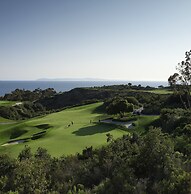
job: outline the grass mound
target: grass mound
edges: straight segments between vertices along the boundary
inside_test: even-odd
[[[50,128],[51,126],[48,124],[41,124],[36,126],[34,126],[40,129],[44,129],[45,130]]]
[[[31,140],[35,140],[43,137],[46,133],[46,131],[43,131],[32,135]]]
[[[26,129],[22,129],[18,127],[17,127],[11,132],[10,139],[14,139],[23,135],[23,134],[27,133],[27,130]]]

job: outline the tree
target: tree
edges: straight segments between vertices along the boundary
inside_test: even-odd
[[[128,86],[131,87],[132,85],[132,83],[128,83]]]
[[[25,145],[24,149],[21,151],[18,157],[18,158],[21,162],[23,160],[27,160],[31,158],[32,158],[33,154],[32,156],[31,148],[27,145]]]
[[[110,103],[107,107],[107,112],[110,114],[116,114],[121,113],[122,115],[126,112],[133,112],[134,107],[133,104],[127,102],[129,101],[122,99],[114,99],[114,100],[110,102]]]
[[[146,193],[150,194],[155,193],[189,193],[190,185],[189,186],[190,175],[181,169],[181,161],[180,154],[178,154],[174,151],[174,147],[173,143],[167,134],[162,133],[160,129],[156,128],[151,128],[145,137],[143,137],[143,143],[140,149],[140,153],[134,163],[135,167],[135,173],[138,178],[146,180]]]
[[[43,160],[49,159],[52,157],[49,155],[47,150],[43,148],[39,147],[36,152],[34,156],[36,157],[34,158],[41,159],[45,159]]]
[[[113,139],[113,135],[112,135],[109,133],[106,134],[107,138],[107,142],[111,142],[115,139]]]
[[[191,50],[185,53],[185,60],[180,63],[177,64],[179,65],[175,68],[178,70],[178,73],[175,73],[168,78],[169,85],[173,88],[176,93],[179,94],[180,98],[181,101],[185,109],[191,108],[190,95],[191,77]]]

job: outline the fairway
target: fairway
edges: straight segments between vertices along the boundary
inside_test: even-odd
[[[34,152],[38,147],[46,148],[52,156],[57,156],[74,154],[82,151],[85,147],[92,146],[95,148],[106,144],[106,134],[108,133],[112,134],[114,138],[117,138],[129,133],[125,130],[123,130],[118,127],[114,125],[105,124],[99,123],[99,119],[103,119],[104,114],[99,111],[99,107],[103,104],[101,103],[96,103],[94,104],[86,105],[67,109],[60,112],[50,114],[46,116],[35,118],[28,120],[18,122],[12,124],[7,121],[8,123],[4,123],[0,124],[0,144],[2,145],[6,143],[12,139],[16,140],[27,139],[28,141],[24,143],[13,145],[4,146],[0,146],[0,153],[6,153],[14,157],[16,157],[20,151],[24,148],[25,145],[29,145]]]
[[[0,101],[0,106],[11,106],[16,104],[18,102],[14,101],[7,101],[3,100],[5,101],[1,100]]]
[[[153,93],[158,94],[171,94],[174,92],[170,89],[167,89],[163,88],[165,89],[159,89],[149,90],[147,91]]]
[[[167,88],[160,89],[156,88],[158,89],[146,90],[139,90],[139,92],[147,92],[157,94],[171,94],[174,92],[170,89],[165,89]],[[135,92],[138,90],[132,89],[129,91],[135,91]]]

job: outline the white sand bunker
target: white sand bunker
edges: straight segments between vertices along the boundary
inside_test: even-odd
[[[120,125],[125,127],[129,129],[130,128],[132,128],[132,125],[133,121],[126,122],[114,121],[111,119],[108,119],[100,121],[103,123],[107,123],[111,124]]]
[[[16,141],[9,142],[2,145],[0,146],[6,146],[18,144],[23,143],[26,141],[24,140],[14,140]]]

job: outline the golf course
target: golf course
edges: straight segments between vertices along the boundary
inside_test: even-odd
[[[85,147],[92,146],[95,148],[107,143],[106,138],[106,134],[109,133],[115,138],[121,137],[123,135],[128,133],[127,131],[116,126],[115,125],[99,123],[99,120],[103,118],[104,114],[99,111],[99,107],[103,104],[101,103],[96,103],[94,104],[86,105],[67,109],[60,112],[50,114],[45,116],[17,122],[4,119],[0,119],[0,145],[1,143],[0,152],[2,153],[6,153],[14,157],[16,157],[20,151],[25,147],[23,146],[29,145],[34,152],[38,147],[46,148],[52,156],[57,156],[74,154],[82,151]],[[23,143],[17,143],[18,140],[19,142],[26,141]]]
[[[126,129],[117,125],[110,124],[99,122],[99,121],[109,117],[100,110],[100,108],[103,103],[101,102],[98,103],[90,104],[66,109],[62,111],[43,116],[38,117],[26,120],[18,121],[13,121],[6,119],[0,118],[0,153],[6,153],[14,157],[18,156],[18,153],[27,145],[31,147],[32,151],[36,151],[38,147],[46,148],[51,155],[56,157],[56,156],[76,154],[77,152],[80,153],[84,148],[92,146],[95,148],[97,148],[107,143],[107,139],[106,134],[109,133],[113,136],[114,139],[118,138],[135,130],[140,133],[148,125],[153,121],[159,117],[157,116],[143,116],[135,122],[137,126],[133,129]]]

